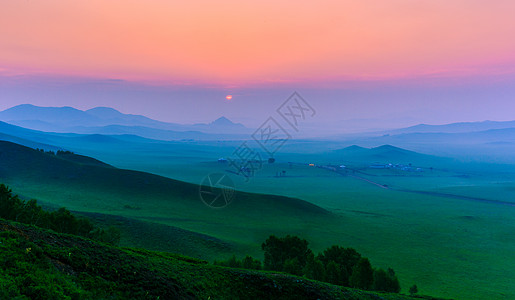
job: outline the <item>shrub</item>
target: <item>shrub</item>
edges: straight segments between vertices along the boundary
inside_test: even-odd
[[[418,288],[416,284],[414,284],[414,285],[410,287],[409,292],[411,296],[412,294],[412,296],[418,293]]]

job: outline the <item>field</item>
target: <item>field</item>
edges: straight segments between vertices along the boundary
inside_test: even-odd
[[[393,152],[389,149],[382,154],[393,163],[413,163],[414,167],[424,167],[424,172],[371,169],[367,165],[377,163],[382,156],[375,153],[366,164],[366,155],[345,155],[346,161],[331,152],[316,152],[314,147],[303,147],[303,154],[288,148],[277,154],[275,164],[265,164],[248,182],[240,176],[231,175],[239,191],[280,195],[305,200],[331,212],[327,214],[299,202],[264,202],[263,198],[239,194],[227,208],[214,210],[203,205],[193,189],[188,192],[188,202],[167,201],[166,190],[140,195],[129,189],[108,189],[112,182],[106,177],[106,185],[93,191],[84,185],[63,184],[53,180],[22,176],[5,180],[14,190],[52,205],[65,206],[76,211],[117,215],[156,226],[149,231],[163,232],[173,226],[211,237],[220,242],[193,253],[190,245],[178,250],[207,260],[236,253],[239,257],[248,254],[261,258],[260,245],[268,235],[295,234],[307,239],[316,252],[334,244],[355,248],[370,258],[374,266],[395,268],[405,293],[411,284],[417,284],[421,294],[460,299],[515,299],[515,289],[512,284],[515,273],[515,216],[515,175],[509,165],[476,165]],[[197,184],[209,173],[226,172],[230,167],[226,164],[217,162],[217,158],[230,156],[239,142],[205,143],[169,143],[141,144],[131,147],[116,145],[102,148],[74,143],[76,152],[100,159],[117,167],[144,171]],[[321,165],[346,163],[347,171],[337,172],[307,165],[309,163]],[[400,161],[407,156],[410,161]]]

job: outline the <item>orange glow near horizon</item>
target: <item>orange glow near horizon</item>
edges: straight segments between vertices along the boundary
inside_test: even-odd
[[[295,2],[285,1],[177,1],[149,0],[78,1],[48,0],[44,1],[3,1],[0,10],[0,74],[56,74],[99,77],[161,82],[223,84],[241,84],[263,82],[327,81],[345,79],[399,78],[445,74],[464,76],[488,72],[502,74],[513,71],[515,61],[515,23],[512,17],[515,6],[514,1],[476,1],[412,0],[316,1]]]

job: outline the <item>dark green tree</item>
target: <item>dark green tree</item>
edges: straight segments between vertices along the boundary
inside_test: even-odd
[[[308,255],[306,264],[303,270],[303,273],[307,278],[316,280],[320,281],[324,281],[326,280],[325,275],[325,268],[322,262],[311,253],[312,254]]]
[[[295,258],[290,258],[285,260],[283,268],[283,271],[291,274],[301,276],[302,274],[302,268],[297,257],[293,257]]]
[[[113,245],[117,245],[121,238],[121,232],[119,228],[112,226],[105,229],[103,228],[94,228],[90,222],[84,222],[85,219],[79,219],[79,231],[87,231],[91,227],[93,228],[89,232],[87,236],[98,241],[108,244]]]
[[[260,270],[261,268],[261,262],[258,260],[248,255],[242,260],[242,268],[249,269]]]
[[[234,268],[241,268],[241,261],[238,260],[235,255],[232,255],[227,261],[221,262],[221,265]]]
[[[334,261],[329,261],[325,268],[326,274],[326,282],[328,282],[337,285],[343,285],[344,279],[346,274],[342,266]]]
[[[5,184],[0,184],[0,218],[11,220],[31,225],[54,230],[56,232],[72,234],[94,239],[111,244],[117,244],[121,237],[120,230],[114,227],[110,227],[106,229],[98,228],[87,218],[78,218],[65,208],[60,208],[59,210],[52,212],[45,211],[38,205],[36,200],[30,200],[26,202],[20,199],[17,195],[13,195],[11,190]]]
[[[355,249],[351,248],[346,248],[335,245],[333,245],[317,257],[324,263],[326,269],[328,264],[332,261],[340,266],[340,274],[336,275],[339,279],[339,285],[349,286],[349,278],[352,273],[353,269],[361,258],[361,256]]]
[[[366,290],[370,290],[372,287],[374,279],[374,274],[372,267],[368,258],[361,258],[353,269],[352,274],[349,279],[351,286],[355,288]]]
[[[19,199],[17,195],[13,196],[12,194],[12,190],[4,184],[0,184],[0,217],[6,219],[17,221],[22,216],[23,212],[23,202]]]
[[[264,250],[264,268],[268,270],[283,271],[285,262],[292,259],[297,258],[301,271],[306,264],[308,255],[313,252],[308,247],[308,242],[304,239],[300,239],[299,237],[287,235],[287,237],[279,238],[272,234],[262,245],[262,250]]]
[[[390,292],[396,293],[400,292],[400,285],[398,280],[392,268],[388,268],[388,272],[382,269],[374,269],[374,280],[372,289],[377,291]]]

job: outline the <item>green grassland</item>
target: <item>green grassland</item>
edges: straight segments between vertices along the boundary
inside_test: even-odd
[[[431,194],[437,193],[511,202],[515,191],[515,181],[509,166],[475,166],[399,153],[389,153],[382,157],[396,163],[410,163],[423,167],[435,167],[433,172],[414,173],[380,170],[366,170],[366,155],[353,160],[350,154],[343,160],[340,153],[305,154],[301,153],[279,153],[275,164],[267,164],[248,182],[237,176],[232,177],[239,191],[233,203],[224,209],[214,210],[205,206],[198,197],[198,187],[143,173],[82,164],[73,161],[73,168],[69,169],[69,160],[62,167],[49,156],[43,158],[52,160],[45,168],[27,158],[14,161],[21,151],[16,150],[9,159],[2,160],[1,179],[23,196],[36,198],[49,205],[65,206],[74,211],[121,216],[129,221],[116,221],[130,229],[128,223],[143,222],[148,225],[143,233],[127,230],[125,245],[139,241],[133,236],[144,235],[155,237],[151,244],[166,238],[165,232],[173,231],[175,238],[195,233],[213,242],[193,252],[190,244],[172,250],[210,260],[231,254],[260,256],[259,244],[269,235],[294,234],[307,239],[315,252],[336,244],[352,247],[371,259],[375,266],[395,268],[405,293],[410,285],[417,284],[422,294],[461,299],[515,299],[515,289],[512,284],[515,273],[515,236],[514,207],[506,204]],[[149,172],[197,184],[209,173],[226,171],[229,166],[216,162],[217,158],[230,155],[239,142],[205,143],[157,143],[150,145],[139,144],[132,147],[117,145],[102,148],[92,145],[71,149],[98,158],[115,166]],[[289,161],[320,164],[343,163],[362,172],[354,175],[390,187],[385,189],[355,177],[305,165],[289,165]],[[375,152],[370,163],[378,162],[382,154]],[[430,193],[412,193],[403,190],[413,190]],[[167,250],[164,242],[161,248],[155,250]],[[275,177],[284,170],[285,176]],[[410,161],[400,161],[408,155]],[[266,196],[261,193],[284,196]]]

